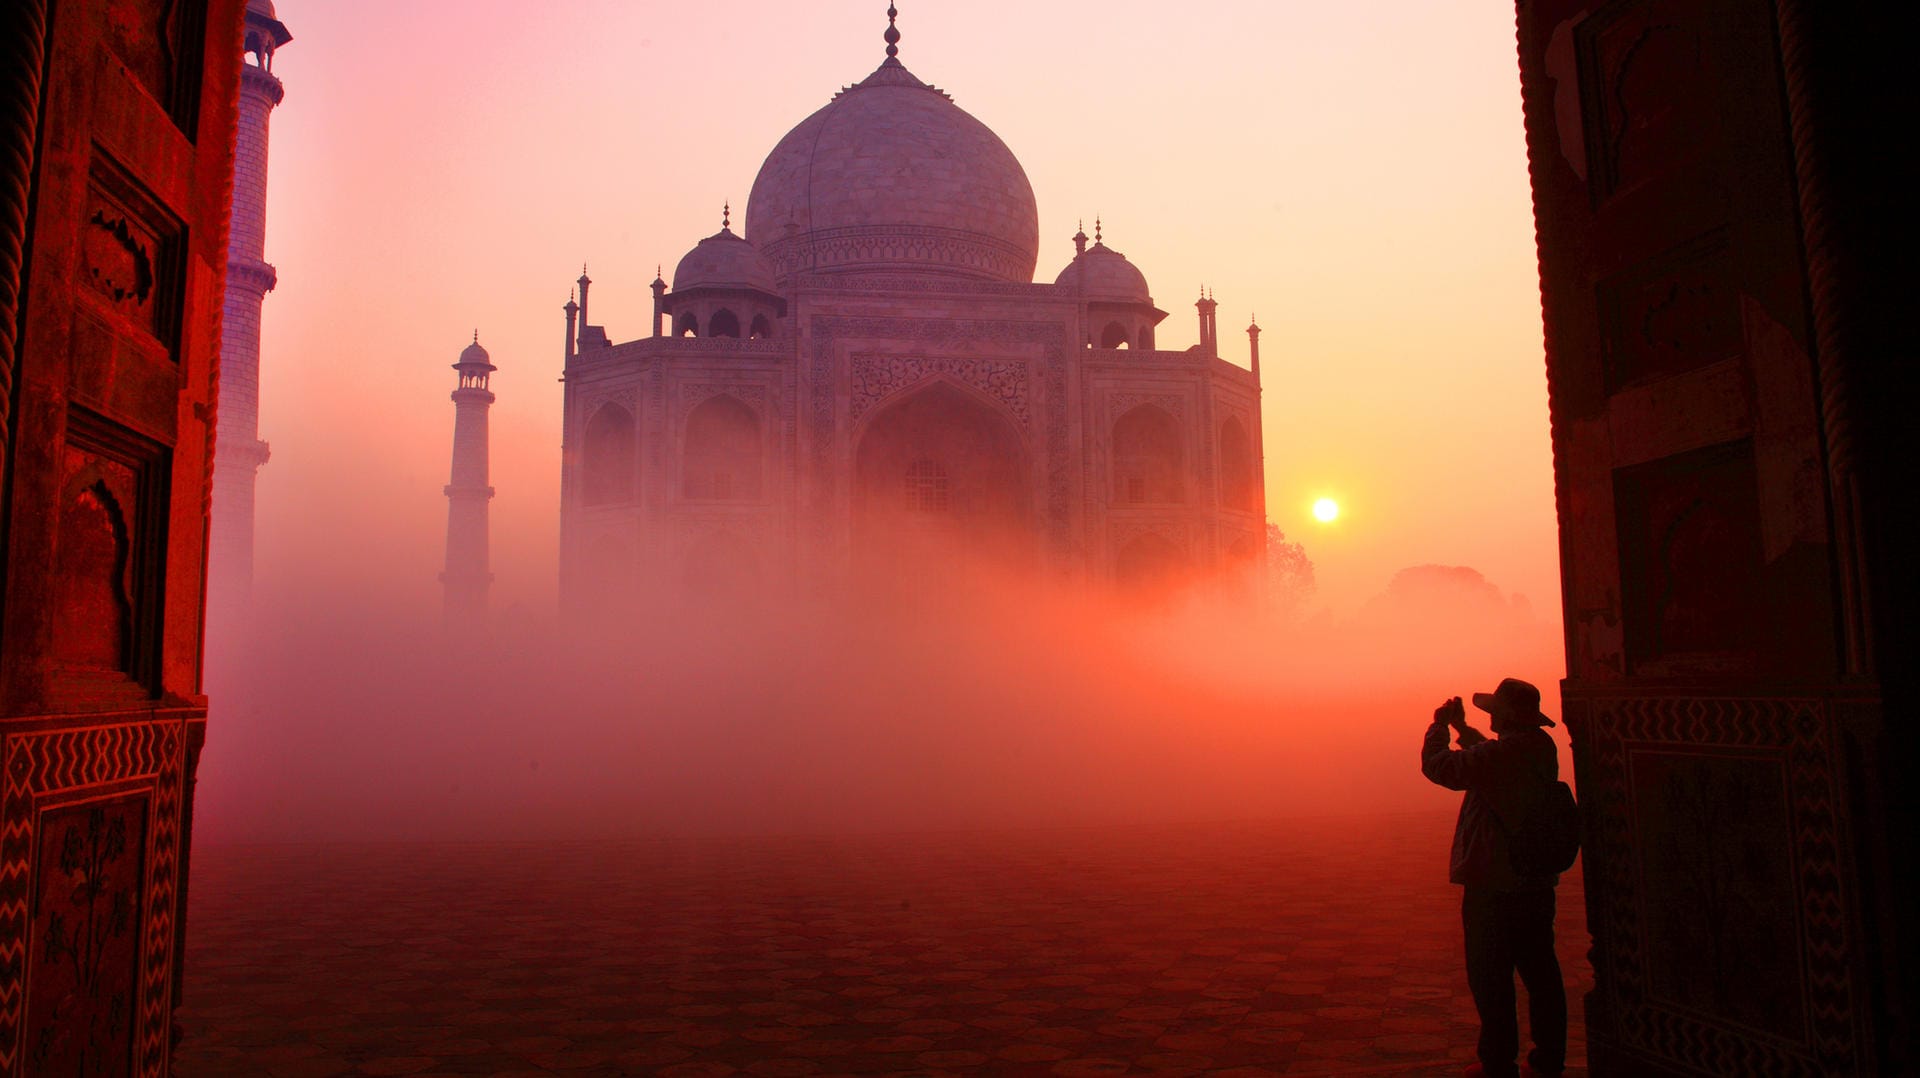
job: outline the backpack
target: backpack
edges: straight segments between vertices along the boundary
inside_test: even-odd
[[[1554,875],[1564,872],[1572,866],[1579,852],[1581,824],[1578,807],[1570,787],[1563,781],[1556,780],[1547,786],[1545,797],[1518,827],[1507,832],[1509,863],[1516,873],[1524,878]]]

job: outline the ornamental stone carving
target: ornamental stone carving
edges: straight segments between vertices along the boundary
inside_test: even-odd
[[[598,387],[581,391],[578,405],[583,422],[590,420],[602,406],[612,403],[623,408],[638,421],[639,417],[636,410],[638,398],[638,387],[633,385]]]
[[[683,427],[689,414],[700,405],[717,396],[730,396],[744,404],[764,421],[766,413],[767,387],[759,383],[683,383],[679,388],[675,413],[676,427]]]
[[[1158,407],[1177,420],[1185,420],[1185,396],[1178,394],[1159,394],[1135,392],[1117,392],[1109,397],[1109,422],[1119,419],[1139,405],[1148,404]]]
[[[852,357],[850,368],[852,391],[850,419],[857,420],[874,406],[905,389],[942,375],[967,385],[1006,406],[1018,420],[1023,430],[1031,427],[1028,393],[1028,364],[1019,360],[926,356],[898,357],[861,354]]]

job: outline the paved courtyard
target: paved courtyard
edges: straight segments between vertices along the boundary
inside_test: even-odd
[[[806,838],[637,840],[623,843],[197,847],[194,856],[180,1070],[182,1076],[499,1075],[1128,1074],[1459,1075],[1477,1032],[1459,960],[1458,891],[1444,882],[1449,815],[1264,824]],[[1578,873],[1560,888],[1560,949],[1573,1010],[1571,1059],[1585,1060],[1580,998],[1590,985]]]

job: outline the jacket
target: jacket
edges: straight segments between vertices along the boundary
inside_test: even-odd
[[[1557,886],[1558,876],[1522,877],[1512,869],[1507,852],[1507,832],[1518,827],[1543,800],[1549,785],[1558,779],[1558,754],[1552,738],[1540,727],[1507,733],[1491,740],[1470,727],[1461,729],[1458,751],[1448,748],[1449,727],[1437,721],[1429,726],[1422,745],[1422,773],[1439,786],[1465,792],[1456,824],[1451,853],[1449,879],[1456,884],[1501,891]]]

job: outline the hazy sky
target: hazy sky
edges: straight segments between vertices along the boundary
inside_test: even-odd
[[[1024,164],[1040,203],[1040,279],[1050,281],[1071,256],[1076,220],[1103,217],[1108,242],[1142,267],[1163,310],[1160,347],[1184,348],[1198,339],[1192,303],[1203,281],[1220,301],[1224,355],[1245,363],[1247,317],[1262,321],[1268,513],[1317,563],[1321,605],[1352,611],[1408,564],[1471,564],[1503,589],[1527,594],[1553,634],[1559,593],[1537,283],[1510,6],[1466,0],[1342,4],[1225,0],[1209,4],[903,0],[901,60],[998,133]],[[267,255],[280,274],[265,310],[260,428],[274,455],[260,475],[258,549],[262,589],[366,580],[433,598],[444,532],[455,357],[477,327],[497,366],[492,430],[496,604],[548,608],[555,590],[563,321],[560,309],[584,260],[595,279],[592,314],[619,341],[646,333],[652,275],[717,228],[724,199],[740,214],[761,159],[790,128],[883,59],[884,0],[745,0],[712,6],[617,0],[434,3],[423,0],[281,0],[294,39],[275,60],[287,97],[273,117]],[[1307,510],[1322,495],[1341,501],[1343,518],[1324,527]]]

